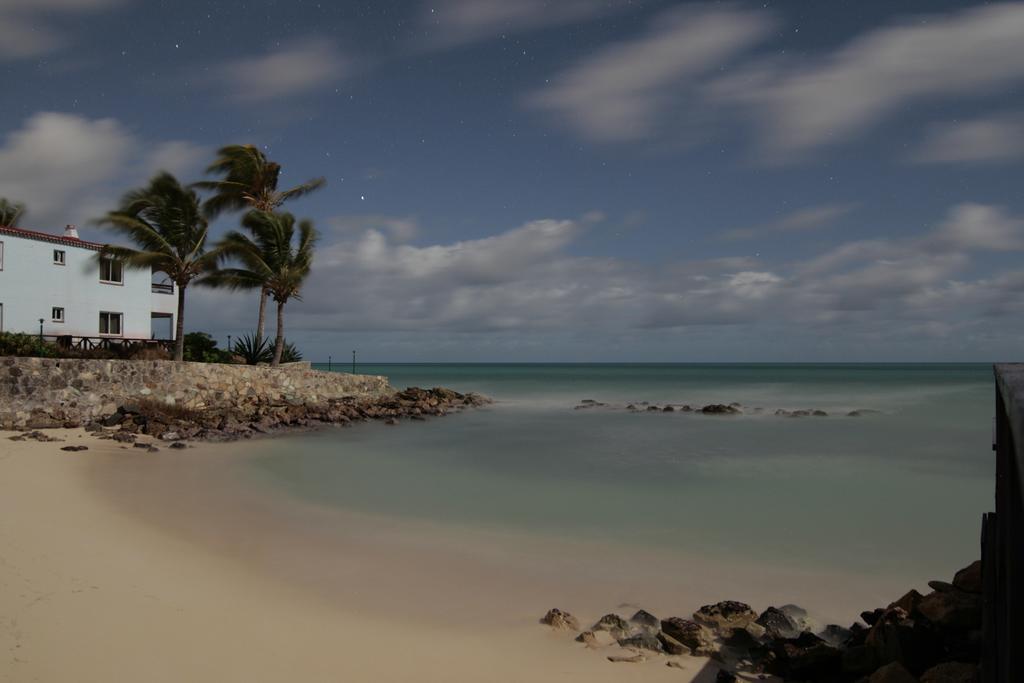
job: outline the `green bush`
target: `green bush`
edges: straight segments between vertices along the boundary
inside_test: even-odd
[[[188,361],[214,363],[232,363],[232,354],[228,351],[217,348],[218,342],[205,332],[192,332],[186,334],[184,338],[184,360]]]
[[[0,333],[0,356],[44,357],[49,358],[60,356],[58,350],[53,344],[40,340],[38,336],[24,333],[7,333]]]

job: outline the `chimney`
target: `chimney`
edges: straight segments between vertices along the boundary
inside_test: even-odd
[[[64,237],[72,239],[80,239],[76,226],[71,224],[67,224],[65,228],[64,233]]]

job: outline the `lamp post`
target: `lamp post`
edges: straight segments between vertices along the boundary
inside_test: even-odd
[[[329,355],[328,360],[328,368],[329,372],[332,371],[332,356]]]
[[[39,339],[41,343],[43,340],[43,327],[44,319],[40,317],[39,322]]]
[[[229,334],[227,335],[228,343],[227,349],[229,353],[232,352],[232,335]]]
[[[354,349],[352,352],[352,374],[355,374],[356,362],[356,352]]]

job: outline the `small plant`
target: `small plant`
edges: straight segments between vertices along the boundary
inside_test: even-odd
[[[285,341],[281,359],[282,363],[300,362],[303,358],[302,354],[295,345],[289,342]]]
[[[236,341],[232,350],[235,355],[242,357],[247,365],[257,365],[261,363],[269,363],[273,358],[273,349],[269,344],[267,339],[257,337],[254,335],[245,335]]]
[[[41,340],[38,336],[24,333],[11,333],[0,333],[0,356],[42,357],[49,358],[60,356],[58,350],[54,345]]]

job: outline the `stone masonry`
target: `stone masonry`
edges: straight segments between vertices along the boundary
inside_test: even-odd
[[[0,429],[8,430],[82,425],[111,414],[126,403],[149,401],[196,411],[237,409],[249,405],[263,404],[316,405],[347,397],[364,399],[384,396],[393,392],[386,377],[323,372],[312,370],[307,362],[277,367],[162,361],[59,359],[1,357],[0,362]]]

